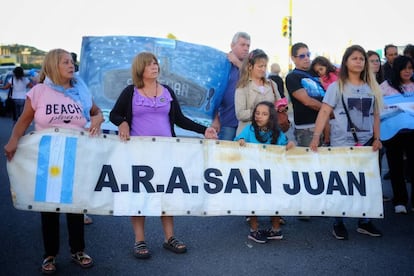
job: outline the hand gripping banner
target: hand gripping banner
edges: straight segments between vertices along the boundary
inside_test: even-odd
[[[61,129],[50,129],[42,131],[33,132],[21,138],[16,154],[7,165],[14,207],[23,210],[83,213],[126,216],[136,215],[155,216],[168,215],[191,216],[262,215],[363,217],[383,218],[382,188],[379,173],[377,152],[373,152],[371,147],[352,147],[322,148],[316,153],[304,147],[297,147],[288,151],[282,146],[250,144],[243,148],[236,142],[210,140],[195,138],[135,137],[127,142],[121,142],[116,135],[104,134],[98,137],[91,137],[85,132]]]

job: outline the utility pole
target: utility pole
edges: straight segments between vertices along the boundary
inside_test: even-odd
[[[289,14],[288,16],[284,16],[282,20],[282,36],[286,38],[288,38],[288,68],[290,72],[292,69],[291,55],[292,39],[292,1],[294,0],[289,0]]]
[[[293,0],[289,0],[289,34],[289,38],[288,55],[288,65],[289,73],[292,69],[291,55],[292,39],[292,10]]]

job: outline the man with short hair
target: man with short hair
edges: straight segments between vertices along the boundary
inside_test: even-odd
[[[231,50],[227,55],[228,59],[231,63],[231,67],[226,89],[224,92],[223,97],[219,106],[211,126],[218,132],[218,138],[221,140],[226,140],[233,141],[238,125],[238,121],[235,114],[235,108],[234,97],[237,84],[239,77],[239,69],[241,68],[243,60],[249,54],[250,44],[250,35],[244,32],[237,32],[233,37],[231,44]]]
[[[286,97],[285,96],[284,93],[285,89],[284,87],[284,83],[283,79],[279,76],[281,70],[280,65],[277,63],[272,63],[270,69],[270,73],[268,77],[269,79],[273,80],[276,84],[278,88],[278,90],[282,98]]]
[[[392,44],[389,44],[384,47],[384,53],[386,60],[386,61],[382,67],[384,78],[385,80],[389,80],[392,74],[392,67],[394,59],[398,56],[398,47]]]
[[[311,63],[310,56],[311,54],[306,44],[301,42],[293,45],[291,49],[291,58],[296,68],[288,74],[285,79],[286,87],[288,91],[293,108],[294,120],[295,127],[294,131],[294,135],[298,146],[302,146],[307,147],[312,140],[314,127],[318,112],[321,107],[324,94],[325,93],[317,78],[309,73]]]

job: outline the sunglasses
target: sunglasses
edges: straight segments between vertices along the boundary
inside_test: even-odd
[[[295,57],[300,59],[304,59],[305,57],[309,57],[312,55],[310,54],[312,53],[308,52],[305,54],[296,55]]]
[[[266,55],[264,51],[260,49],[256,49],[254,50],[250,53],[248,57],[250,61],[255,58],[259,56],[264,56]]]

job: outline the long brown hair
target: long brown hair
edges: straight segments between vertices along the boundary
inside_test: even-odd
[[[360,79],[370,87],[374,95],[376,104],[375,105],[375,111],[379,113],[382,108],[382,94],[380,88],[372,71],[369,69],[368,58],[367,54],[363,47],[356,45],[352,45],[346,49],[342,59],[341,68],[339,72],[338,80],[339,92],[343,93],[345,83],[349,80],[349,73],[347,65],[346,65],[349,58],[354,52],[358,52],[362,54],[365,59],[364,68],[360,74]]]
[[[237,85],[237,88],[241,88],[247,86],[249,82],[250,78],[250,72],[254,65],[258,60],[264,59],[268,62],[268,57],[264,51],[260,49],[256,49],[249,53],[249,54],[243,61],[242,68],[241,66],[240,73],[240,78]],[[262,79],[264,83],[268,80],[264,77]]]
[[[158,65],[158,72],[160,72],[160,68],[157,57],[152,53],[148,52],[141,52],[135,57],[133,61],[131,70],[133,83],[137,88],[141,88],[144,87],[143,76],[144,71],[146,66],[150,65],[153,61]]]

